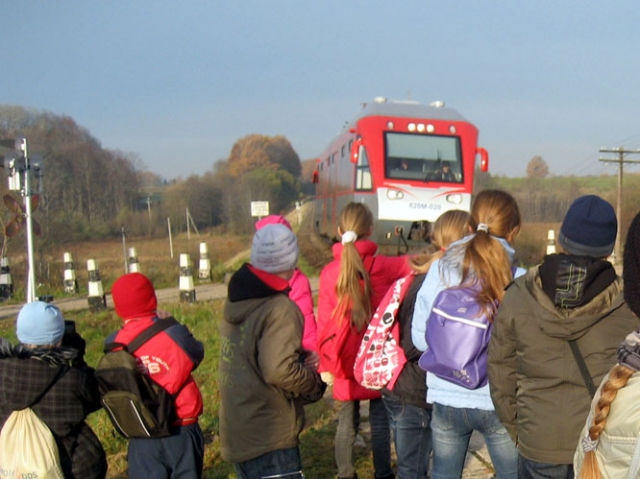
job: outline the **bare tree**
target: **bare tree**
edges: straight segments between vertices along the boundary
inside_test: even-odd
[[[528,178],[546,178],[549,174],[549,170],[547,162],[540,156],[534,156],[529,162],[527,166],[526,174]]]

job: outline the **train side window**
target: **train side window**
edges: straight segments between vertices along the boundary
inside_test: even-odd
[[[358,155],[358,159],[356,167],[356,175],[355,182],[356,180],[355,190],[372,190],[373,185],[372,184],[371,172],[370,169],[366,150],[364,146],[360,146],[360,150]]]

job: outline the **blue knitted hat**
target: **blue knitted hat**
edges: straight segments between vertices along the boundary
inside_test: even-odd
[[[576,199],[572,204],[566,214],[561,227],[558,239],[559,244],[570,254],[600,258],[608,257],[612,252],[615,244],[617,232],[617,220],[615,212],[612,206],[600,197],[593,195],[586,195]]]
[[[64,319],[61,312],[57,307],[45,302],[39,301],[34,301],[24,305],[18,315],[16,323],[16,333],[19,341],[24,344],[41,345],[55,344],[61,340],[64,334],[65,326]]]

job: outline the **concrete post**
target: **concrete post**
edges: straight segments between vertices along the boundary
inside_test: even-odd
[[[208,247],[206,243],[202,242],[200,245],[200,250],[199,273],[199,281],[204,282],[211,281],[211,263],[209,257],[208,251]]]
[[[73,294],[79,292],[79,289],[74,266],[72,254],[68,252],[65,252],[63,258],[64,256],[64,271],[63,284],[65,293],[69,293]]]
[[[141,272],[136,250],[136,248],[131,247],[133,248],[129,248],[128,257],[128,272],[131,273],[139,273]]]
[[[10,299],[13,295],[13,286],[10,269],[7,256],[0,259],[0,301],[4,301]]]
[[[88,286],[88,299],[89,309],[93,312],[106,309],[106,296],[105,296],[99,271],[95,260],[89,259],[87,262],[87,266],[89,279]]]
[[[188,254],[180,254],[180,276],[179,281],[180,301],[185,302],[195,302],[196,300],[195,288],[193,278],[191,260]]]

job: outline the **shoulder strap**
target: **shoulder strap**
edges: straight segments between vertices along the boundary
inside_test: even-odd
[[[593,398],[596,392],[596,387],[589,372],[583,357],[580,351],[576,340],[569,340],[568,342],[574,357],[577,363],[586,386],[590,394],[591,398]]]
[[[153,325],[146,329],[127,345],[115,342],[106,344],[104,350],[105,352],[109,352],[119,347],[125,349],[132,354],[145,343],[157,334],[166,329],[172,326],[180,324],[174,317],[169,317],[165,319],[158,319]]]
[[[68,365],[61,365],[56,375],[49,385],[44,389],[41,393],[28,407],[32,407],[41,401],[42,399],[47,393],[69,369]]]
[[[373,265],[375,260],[375,256],[366,256],[363,260],[363,264],[369,275],[370,275],[373,268]]]

